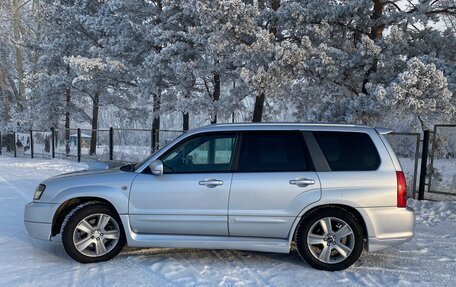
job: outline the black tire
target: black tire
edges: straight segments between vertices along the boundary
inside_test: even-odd
[[[73,209],[66,217],[61,230],[62,242],[64,248],[68,255],[80,263],[92,263],[106,261],[111,259],[117,255],[122,249],[126,242],[124,230],[120,219],[116,212],[103,203],[95,202],[88,202],[80,205]],[[97,234],[95,240],[106,242],[106,246],[103,244],[107,252],[99,257],[97,254],[95,241],[93,240],[94,236],[76,229],[81,221],[93,215],[93,222],[96,222],[97,218],[100,214],[111,217],[105,227],[112,229],[105,232],[114,232],[118,230],[119,232],[116,239],[103,239],[103,233]],[[92,238],[92,243],[81,252],[76,247],[74,240],[74,236],[79,236],[81,233],[83,237],[81,240]],[[93,247],[95,254],[83,254],[90,252]]]
[[[313,267],[320,270],[331,271],[339,271],[350,267],[361,255],[364,244],[363,228],[358,219],[351,213],[339,207],[328,207],[314,210],[302,218],[297,234],[296,239],[297,247],[300,257]],[[333,236],[326,236],[320,220],[324,220],[327,218],[331,218],[329,222],[331,223],[333,232],[329,232]],[[343,228],[345,222],[351,229],[352,233],[343,238],[336,238],[335,233]],[[309,246],[308,241],[310,231],[312,236],[317,235],[325,238],[322,244],[316,243]],[[351,250],[347,255],[340,252],[335,247],[336,243],[339,246],[350,245]],[[326,259],[319,259],[320,256],[325,257],[323,253],[329,245],[329,258],[328,262],[322,262]]]

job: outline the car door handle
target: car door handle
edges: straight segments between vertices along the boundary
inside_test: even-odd
[[[302,187],[309,185],[311,185],[315,184],[315,180],[311,179],[303,178],[299,178],[288,181],[290,184],[295,185]]]
[[[203,185],[207,187],[212,188],[221,185],[223,185],[223,181],[222,180],[212,179],[204,179],[206,180],[199,181],[199,185]]]

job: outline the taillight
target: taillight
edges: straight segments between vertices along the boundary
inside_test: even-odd
[[[406,180],[403,171],[398,171],[396,172],[397,182],[397,207],[404,208],[406,207],[407,203],[407,199]]]

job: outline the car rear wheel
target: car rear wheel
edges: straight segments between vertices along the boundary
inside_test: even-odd
[[[77,261],[83,263],[90,263],[104,261],[111,259],[119,253],[125,244],[125,235],[118,215],[107,206],[100,203],[89,202],[78,206],[66,216],[65,222],[62,228],[62,243],[68,255]]]
[[[339,208],[324,208],[326,209],[315,210],[303,218],[297,236],[297,245],[300,256],[311,266],[318,269],[330,271],[338,271],[349,267],[358,259],[362,251],[363,245],[363,229],[357,218],[349,212]]]

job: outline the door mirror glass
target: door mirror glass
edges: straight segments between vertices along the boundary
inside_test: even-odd
[[[162,175],[163,173],[163,164],[161,160],[154,160],[149,164],[149,168],[150,168],[152,174],[157,175]]]

